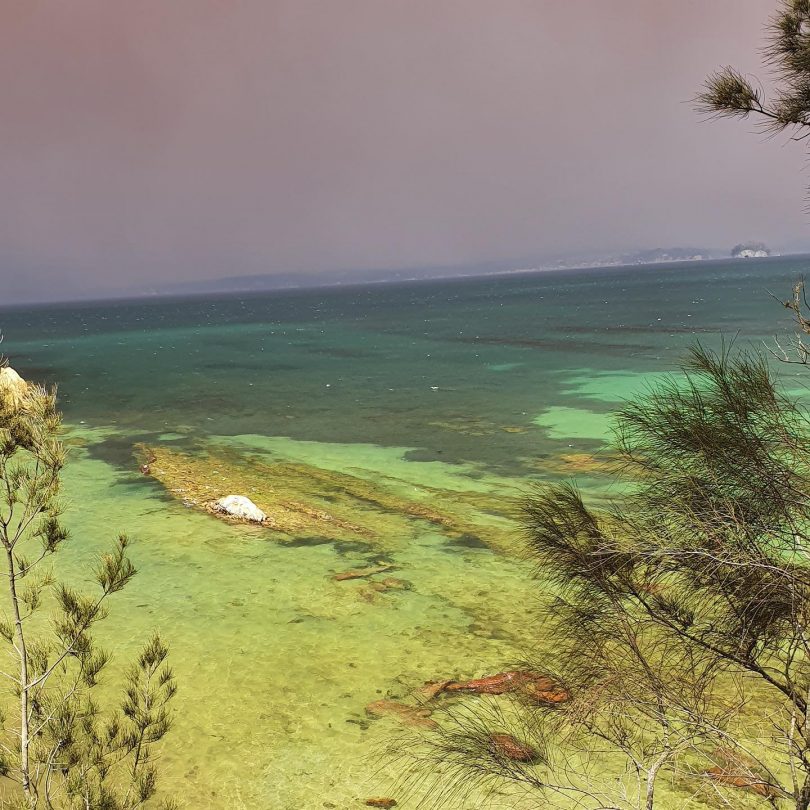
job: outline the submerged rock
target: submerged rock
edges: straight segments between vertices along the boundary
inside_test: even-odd
[[[406,725],[432,730],[438,728],[438,724],[431,718],[432,711],[424,707],[416,707],[383,698],[366,706],[365,711],[369,716],[376,717],[392,716]]]
[[[489,736],[490,751],[497,756],[518,762],[529,763],[538,760],[538,752],[530,746],[519,741],[511,735],[503,733],[496,733]]]
[[[537,673],[522,671],[508,671],[483,678],[460,682],[450,680],[426,684],[421,691],[429,701],[444,692],[463,692],[467,693],[497,695],[519,692],[541,703],[554,704],[565,702],[570,698],[568,692],[549,677]]]
[[[412,586],[410,582],[400,579],[392,577],[388,577],[384,579],[380,583],[384,588],[384,590],[411,590]]]
[[[768,774],[762,771],[761,767],[755,759],[743,753],[727,747],[721,747],[712,752],[711,757],[717,764],[703,772],[709,779],[725,786],[741,789],[771,799],[778,794],[779,788],[772,781]]]
[[[430,701],[445,691],[445,690],[449,684],[454,682],[450,680],[443,680],[445,681],[433,682],[428,682],[417,691],[423,696],[425,700]]]
[[[376,574],[383,573],[393,569],[395,567],[390,564],[381,564],[372,566],[366,568],[337,573],[332,577],[336,581],[345,581],[370,577]]]
[[[514,691],[526,681],[530,674],[516,671],[509,671],[486,677],[463,682],[450,681],[445,687],[445,691],[457,691],[472,692],[478,694],[491,694],[498,695]]]
[[[770,797],[775,795],[774,787],[768,781],[750,773],[730,771],[718,766],[714,766],[705,771],[706,775],[714,781],[726,786],[749,791],[764,797]]]
[[[568,691],[555,682],[550,678],[543,676],[539,676],[532,679],[527,680],[520,686],[520,691],[527,696],[541,703],[552,704],[562,703],[568,701],[570,697]]]
[[[265,513],[261,510],[247,497],[238,495],[230,495],[220,499],[213,505],[216,511],[222,512],[238,518],[258,523],[263,523],[266,519]]]

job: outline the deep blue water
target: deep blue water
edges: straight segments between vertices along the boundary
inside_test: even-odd
[[[785,296],[809,262],[804,256],[768,259],[554,272],[188,299],[93,303],[0,311],[5,353],[26,377],[59,384],[66,419],[96,426],[110,424],[137,437],[183,428],[199,436],[255,433],[321,441],[355,442],[414,447],[414,458],[482,462],[505,471],[519,471],[515,459],[553,453],[563,439],[543,430],[506,432],[503,427],[528,428],[537,416],[555,407],[607,411],[633,386],[621,376],[673,369],[689,344],[697,339],[717,346],[722,336],[748,346],[791,331],[789,315],[767,292]],[[605,379],[600,393],[580,389],[589,380]],[[468,427],[479,419],[479,431]]]

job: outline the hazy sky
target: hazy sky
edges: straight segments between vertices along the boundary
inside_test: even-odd
[[[810,216],[803,211],[808,181],[803,148],[782,138],[769,142],[750,124],[701,122],[689,102],[708,71],[728,62],[758,74],[763,25],[775,0],[69,0],[0,0],[0,303],[14,299],[114,292],[166,282],[255,273],[325,272],[333,269],[451,264],[589,250],[685,245],[727,247],[753,237],[783,249],[810,244]]]

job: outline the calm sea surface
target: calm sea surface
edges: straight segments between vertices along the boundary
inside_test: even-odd
[[[176,726],[166,747],[163,784],[195,808],[353,808],[373,795],[394,795],[406,807],[409,797],[392,783],[397,765],[376,766],[373,755],[398,726],[392,717],[372,718],[364,707],[383,698],[413,704],[412,692],[427,680],[474,677],[498,671],[544,641],[533,634],[532,611],[543,595],[520,556],[518,530],[486,506],[469,518],[479,530],[461,535],[413,515],[376,515],[380,531],[351,543],[225,523],[173,495],[155,477],[140,475],[133,447],[142,444],[190,457],[298,465],[319,503],[338,496],[316,471],[344,475],[422,502],[518,498],[531,483],[576,475],[593,498],[603,497],[606,485],[591,462],[607,439],[610,411],[662,372],[672,371],[690,343],[755,345],[791,331],[790,318],[767,291],[785,297],[810,260],[788,258],[563,272],[221,297],[0,310],[4,352],[25,378],[56,383],[74,447],[65,479],[72,544],[58,562],[65,575],[81,583],[81,566],[122,530],[130,535],[139,576],[114,604],[102,635],[120,668],[155,627],[169,639],[180,687]],[[384,562],[409,589],[369,590],[369,580],[334,581],[333,573]],[[515,536],[514,551],[488,541],[493,529]],[[804,386],[804,374],[793,366],[781,368],[791,389]]]

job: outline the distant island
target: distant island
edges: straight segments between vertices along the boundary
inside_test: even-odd
[[[731,252],[732,258],[766,258],[772,255],[770,249],[769,250],[763,242],[748,242],[736,245]]]

